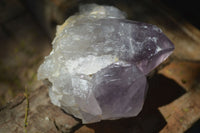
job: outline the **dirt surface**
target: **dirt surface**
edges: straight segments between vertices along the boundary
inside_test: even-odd
[[[37,69],[42,60],[43,60],[44,56],[48,54],[51,48],[50,41],[32,17],[31,14],[26,11],[19,1],[15,0],[11,0],[11,2],[5,2],[4,5],[0,2],[0,25],[0,74],[0,107],[4,105],[8,101],[13,98],[21,92],[24,92],[24,89],[27,88],[31,91],[40,86],[42,83],[37,81]]]

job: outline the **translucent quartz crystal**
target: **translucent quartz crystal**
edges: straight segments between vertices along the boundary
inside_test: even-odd
[[[39,67],[38,74],[38,79],[43,80],[48,80],[51,84],[49,87],[49,93],[52,103],[60,107],[70,114],[71,114],[78,118],[82,119],[83,123],[91,123],[106,119],[116,119],[126,117],[136,116],[141,110],[144,102],[147,86],[146,75],[168,57],[172,52],[174,48],[173,44],[170,41],[162,32],[159,28],[153,25],[144,23],[127,20],[125,18],[125,14],[115,7],[109,6],[101,6],[94,4],[91,4],[79,7],[81,12],[67,19],[65,23],[57,28],[56,36],[53,42],[53,49],[49,56],[45,57],[44,63]]]

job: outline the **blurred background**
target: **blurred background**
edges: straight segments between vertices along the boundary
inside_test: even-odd
[[[51,43],[55,35],[56,26],[61,24],[70,16],[77,12],[79,4],[92,3],[115,6],[118,8],[127,13],[128,19],[155,24],[161,28],[172,41],[176,47],[173,57],[179,60],[195,62],[199,65],[200,59],[200,34],[199,30],[200,26],[200,10],[198,2],[182,0],[123,0],[78,0],[0,0],[0,108],[6,105],[6,103],[20,93],[24,93],[25,88],[29,89],[30,93],[43,84],[41,81],[37,81],[37,70],[40,64],[42,63],[44,56],[48,55],[51,50]],[[165,94],[171,95],[162,99],[166,105],[187,92],[188,83],[199,82],[199,77],[200,67],[194,67],[197,69],[192,73],[196,73],[195,77],[189,77],[188,81],[182,78],[179,82],[177,77],[171,77],[164,72],[160,72],[165,76],[158,75],[151,79],[150,80],[150,87],[158,89],[157,91],[153,90],[148,93],[148,98],[151,102],[147,107],[147,113],[152,105],[156,108],[163,104],[159,103],[156,99],[150,100],[152,95],[152,97],[159,97],[159,93],[163,91],[158,91],[163,82],[163,84],[169,83],[167,87],[172,87],[175,89],[169,89]],[[200,121],[197,121],[192,128],[187,130],[187,133],[200,132]],[[166,122],[156,121],[158,130],[151,129],[153,131],[157,131],[163,128]],[[158,80],[160,81],[160,85],[155,85]],[[154,117],[150,118],[147,120],[151,121]],[[155,115],[159,118],[160,118],[160,115]]]

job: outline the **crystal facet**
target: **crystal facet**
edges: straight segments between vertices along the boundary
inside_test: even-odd
[[[79,7],[81,12],[67,19],[65,23],[57,28],[56,36],[53,42],[53,49],[49,56],[46,57],[44,63],[39,68],[38,73],[38,77],[41,81],[47,79],[51,84],[49,88],[49,93],[52,103],[60,107],[70,114],[71,114],[78,118],[82,119],[83,123],[91,123],[106,119],[116,119],[126,117],[136,116],[141,110],[144,102],[147,86],[146,75],[168,57],[172,52],[174,48],[173,44],[170,41],[162,32],[159,28],[153,25],[144,23],[127,20],[125,18],[125,14],[115,7],[107,6],[101,6],[94,4],[91,4]]]

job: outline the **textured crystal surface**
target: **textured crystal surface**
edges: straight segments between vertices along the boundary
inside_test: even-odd
[[[91,123],[106,119],[119,119],[117,118],[136,116],[141,110],[144,102],[147,86],[146,75],[168,57],[172,52],[174,48],[173,44],[170,41],[162,32],[159,28],[153,25],[144,23],[127,20],[125,18],[125,14],[115,7],[91,4],[79,7],[81,12],[67,19],[65,23],[57,28],[56,36],[53,42],[53,49],[49,56],[46,57],[44,63],[39,67],[38,74],[38,78],[41,80],[48,80],[51,84],[49,87],[49,93],[52,103],[60,107],[70,114],[71,114],[78,118],[82,119],[83,123]]]

